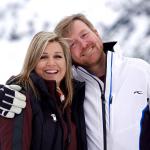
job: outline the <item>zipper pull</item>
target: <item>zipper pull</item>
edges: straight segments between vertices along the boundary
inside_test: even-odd
[[[112,104],[113,98],[113,96],[111,96],[109,103]]]
[[[103,103],[105,103],[105,97],[104,92],[102,92],[101,97]]]

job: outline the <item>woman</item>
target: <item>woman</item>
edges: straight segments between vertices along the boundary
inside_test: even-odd
[[[71,60],[67,43],[65,41],[63,38],[59,37],[54,33],[48,32],[38,32],[33,38],[29,46],[24,63],[21,73],[15,77],[13,77],[8,83],[13,83],[21,85],[23,88],[22,92],[26,93],[27,100],[27,104],[26,108],[21,115],[19,115],[13,119],[6,119],[2,117],[0,119],[0,150],[9,150],[13,149],[18,150],[74,150],[87,149],[86,142],[86,137],[85,124],[83,112],[83,108],[84,92],[85,88],[84,83],[80,83],[76,81],[72,81],[71,66]]]

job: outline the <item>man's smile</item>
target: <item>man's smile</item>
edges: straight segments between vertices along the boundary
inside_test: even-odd
[[[93,52],[93,47],[90,48],[86,50],[82,53],[82,56],[90,56]]]

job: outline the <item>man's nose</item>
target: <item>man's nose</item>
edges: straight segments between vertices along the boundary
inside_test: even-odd
[[[83,48],[87,48],[88,46],[88,42],[86,40],[82,39],[81,38],[80,43],[82,47]]]

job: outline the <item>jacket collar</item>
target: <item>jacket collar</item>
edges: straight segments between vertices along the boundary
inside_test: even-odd
[[[36,71],[31,72],[30,77],[36,87],[37,87],[40,92],[46,96],[46,95],[49,96],[51,92],[52,96],[55,92],[56,90],[56,82],[52,80],[53,81],[47,81],[43,80],[40,76],[38,76],[35,72]]]
[[[103,49],[106,54],[108,50],[114,52],[114,45],[118,42],[115,41],[111,41],[113,42],[104,42],[103,45],[104,48]]]

